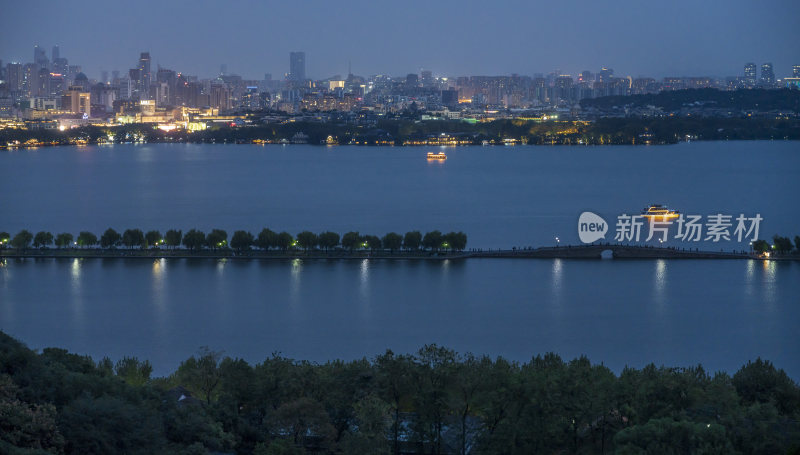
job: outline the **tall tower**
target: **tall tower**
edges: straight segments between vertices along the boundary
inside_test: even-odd
[[[52,48],[51,57],[54,62],[58,59],[60,58],[60,49],[58,45],[54,45]]]
[[[610,82],[613,77],[614,73],[614,70],[610,68],[602,67],[599,74],[599,81],[605,83],[606,83]]]
[[[306,79],[305,52],[299,51],[295,52],[290,52],[290,64],[289,79],[293,81],[302,81]]]
[[[775,78],[772,63],[764,63],[761,67],[761,79],[760,81],[762,85],[775,85]]]
[[[757,82],[757,67],[755,63],[746,63],[744,67],[744,79],[746,87],[754,87]]]
[[[49,63],[44,49],[38,45],[34,45],[34,58],[33,62],[37,64],[42,68],[47,68]]]
[[[141,80],[141,86],[143,93],[140,94],[141,99],[145,99],[149,97],[149,91],[152,77],[151,76],[151,60],[149,52],[142,52],[140,56],[138,69],[140,70]]]

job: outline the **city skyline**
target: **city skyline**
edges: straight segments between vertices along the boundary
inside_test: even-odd
[[[688,2],[644,6],[632,1],[610,7],[586,2],[552,5],[492,5],[492,18],[481,17],[482,2],[443,2],[418,8],[352,2],[337,10],[312,1],[301,9],[289,5],[239,4],[225,8],[210,8],[210,4],[157,4],[113,15],[116,6],[87,2],[76,8],[35,2],[6,8],[6,23],[0,37],[0,57],[5,61],[31,61],[31,43],[37,43],[49,52],[57,44],[70,61],[81,65],[86,74],[99,79],[102,71],[127,70],[140,52],[148,50],[153,57],[152,68],[165,67],[204,78],[216,76],[221,65],[226,65],[229,73],[260,80],[266,72],[278,80],[288,73],[287,54],[298,49],[306,53],[307,76],[316,80],[347,73],[351,64],[354,75],[387,74],[397,76],[425,69],[446,76],[550,73],[556,69],[574,76],[587,69],[615,68],[617,74],[657,77],[692,75],[718,77],[741,75],[744,62],[773,63],[777,77],[791,74],[791,68],[800,58],[796,49],[785,43],[796,42],[800,35],[791,18],[800,13],[800,5],[785,1],[754,5],[744,2],[694,5]],[[69,27],[80,20],[92,27]],[[191,12],[193,21],[179,20]],[[36,27],[30,26],[30,17],[36,17]]]
[[[316,76],[308,76],[306,68],[306,51],[289,51],[289,64],[282,73],[263,73],[249,77],[235,71],[230,71],[227,63],[217,64],[218,72],[207,75],[190,73],[167,63],[158,62],[152,66],[151,52],[147,51],[138,52],[139,60],[132,56],[132,64],[126,69],[100,70],[99,74],[93,74],[84,68],[93,66],[67,59],[61,55],[61,46],[57,44],[52,47],[35,43],[32,49],[34,58],[26,60],[5,59],[0,54],[0,61],[4,65],[11,63],[23,65],[27,63],[37,63],[53,72],[67,74],[69,66],[77,68],[91,80],[102,82],[110,82],[113,73],[124,74],[132,67],[139,67],[144,70],[142,58],[146,55],[146,73],[154,72],[158,69],[164,69],[205,80],[224,75],[236,75],[248,80],[263,80],[267,76],[276,81],[281,80],[292,81],[342,79],[347,78],[350,74],[365,77],[384,76],[403,78],[410,74],[430,73],[435,77],[449,78],[479,76],[508,76],[513,75],[541,77],[547,75],[569,76],[579,80],[582,73],[589,72],[600,75],[604,70],[610,70],[615,77],[656,78],[661,80],[662,76],[641,73],[623,73],[615,71],[614,66],[606,65],[595,68],[588,68],[573,73],[562,71],[557,68],[547,71],[543,70],[528,74],[491,72],[471,74],[442,74],[423,67],[404,73],[393,74],[376,72],[354,73],[349,61],[347,71]],[[798,63],[792,63],[783,68],[779,67],[768,61],[754,61],[743,62],[734,74],[670,74],[662,78],[677,77],[708,77],[722,80],[731,77],[740,77],[757,82],[763,81],[762,75],[767,67],[768,80],[773,83],[777,80],[789,77],[798,77]]]

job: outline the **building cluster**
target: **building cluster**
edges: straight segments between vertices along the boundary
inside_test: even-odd
[[[742,76],[724,78],[700,77],[666,77],[661,79],[615,75],[612,68],[601,68],[598,72],[584,71],[575,76],[555,71],[549,74],[492,76],[438,77],[429,70],[400,77],[384,75],[358,76],[351,73],[322,79],[310,79],[306,73],[306,56],[304,52],[290,52],[289,70],[284,77],[273,79],[270,73],[259,80],[249,80],[228,72],[224,64],[216,78],[203,79],[160,66],[153,68],[150,52],[142,52],[134,67],[126,71],[104,71],[99,79],[86,77],[79,65],[70,65],[57,46],[53,47],[49,59],[44,48],[36,45],[31,63],[0,62],[0,117],[7,123],[24,121],[63,128],[88,124],[153,123],[170,127],[204,129],[212,122],[235,122],[252,113],[261,113],[264,121],[312,114],[319,120],[347,117],[359,118],[425,112],[425,118],[480,119],[534,114],[575,116],[582,99],[616,95],[621,96],[694,88],[716,88],[726,90],[761,88],[800,87],[800,65],[794,65],[791,77],[777,79],[771,63],[760,65],[746,63]]]

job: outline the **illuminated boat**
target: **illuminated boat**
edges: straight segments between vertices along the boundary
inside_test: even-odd
[[[667,208],[667,206],[659,204],[654,204],[642,210],[641,215],[642,215],[651,219],[671,219],[680,217],[680,212],[675,210],[671,210]]]
[[[436,153],[432,152],[428,152],[427,155],[427,159],[430,160],[446,160],[447,158],[446,154],[443,152]]]

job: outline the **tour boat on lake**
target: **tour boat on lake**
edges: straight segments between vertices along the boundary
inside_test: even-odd
[[[676,218],[680,216],[680,212],[675,210],[671,210],[667,208],[667,206],[659,204],[655,204],[643,209],[641,213],[642,215],[651,219],[657,218],[660,219],[669,219]]]
[[[447,158],[446,154],[443,152],[436,153],[432,152],[428,152],[427,155],[427,159],[430,160],[446,160]]]

